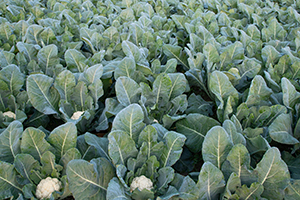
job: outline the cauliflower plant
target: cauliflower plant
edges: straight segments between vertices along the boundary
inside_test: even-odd
[[[139,177],[135,177],[132,182],[130,186],[131,192],[135,190],[137,187],[141,192],[144,189],[146,189],[150,191],[152,188],[153,190],[153,184],[151,180],[143,175]]]
[[[16,119],[16,117],[15,113],[14,113],[10,111],[6,111],[8,112],[4,112],[3,115],[4,116],[10,117],[11,118]]]
[[[73,114],[71,118],[72,120],[76,120],[80,118],[80,116],[85,112],[83,111],[78,111],[74,113]]]
[[[36,197],[39,199],[45,199],[50,198],[51,194],[55,191],[59,191],[61,187],[61,182],[56,178],[47,177],[46,179],[42,179],[38,185],[37,184],[36,193]]]

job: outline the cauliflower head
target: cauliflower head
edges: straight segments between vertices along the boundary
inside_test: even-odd
[[[4,112],[3,115],[4,116],[10,117],[11,118],[16,119],[16,114],[10,111],[6,111],[8,112]]]
[[[85,112],[83,111],[78,111],[74,113],[73,114],[71,118],[72,120],[76,120],[80,118],[80,116]]]
[[[61,187],[61,182],[56,178],[47,177],[46,179],[42,179],[38,185],[37,186],[36,193],[36,197],[39,199],[45,199],[50,198],[51,194],[55,191],[59,191]]]
[[[137,187],[141,192],[144,189],[150,190],[153,189],[153,184],[151,180],[143,175],[139,177],[135,177],[132,182],[130,186],[130,190],[131,192],[135,190]]]

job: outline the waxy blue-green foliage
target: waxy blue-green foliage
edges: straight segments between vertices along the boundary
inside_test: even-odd
[[[64,198],[71,195],[77,199],[183,199],[187,200],[208,199],[300,199],[300,112],[300,0],[294,0],[180,0],[31,0],[1,0],[0,6],[0,199],[35,199],[35,189],[40,180],[49,176],[57,178],[62,182],[62,189],[52,194],[51,199]],[[153,190],[130,190],[131,180],[143,174],[153,182]]]

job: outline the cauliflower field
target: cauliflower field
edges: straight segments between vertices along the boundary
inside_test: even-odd
[[[296,200],[300,198],[300,0],[126,0],[0,0],[0,199],[25,199],[132,200],[203,200],[250,199]]]

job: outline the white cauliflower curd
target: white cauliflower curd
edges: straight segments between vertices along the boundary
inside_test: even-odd
[[[153,189],[153,184],[151,180],[143,175],[139,177],[135,177],[132,182],[130,186],[130,190],[131,192],[135,190],[137,187],[141,192],[144,189],[150,190]]]
[[[61,187],[61,182],[56,178],[47,177],[46,179],[42,179],[38,185],[37,186],[36,193],[36,197],[39,199],[45,199],[50,198],[51,194],[55,191],[59,191]]]
[[[83,111],[78,111],[74,113],[73,114],[71,118],[72,120],[76,120],[80,118],[80,116],[85,112]]]
[[[16,119],[16,117],[15,113],[14,113],[10,111],[6,111],[8,112],[4,112],[3,115],[4,116],[10,117],[11,118]]]

